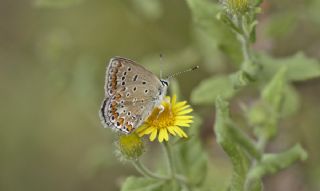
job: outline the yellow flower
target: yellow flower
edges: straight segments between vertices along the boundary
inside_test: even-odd
[[[163,140],[168,141],[169,139],[169,135],[178,136],[187,138],[187,134],[179,127],[189,127],[192,122],[193,116],[187,114],[193,111],[187,103],[186,101],[176,102],[176,96],[174,95],[170,102],[170,97],[166,97],[167,102],[163,100],[162,105],[165,109],[160,113],[160,108],[155,108],[152,113],[144,123],[144,124],[140,126],[137,130],[138,135],[141,137],[145,135],[150,135],[150,141],[154,141],[158,135],[158,141],[163,143]]]

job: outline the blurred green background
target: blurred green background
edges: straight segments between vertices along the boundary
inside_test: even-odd
[[[193,88],[203,79],[213,74],[228,73],[235,68],[233,64],[237,57],[228,57],[217,43],[220,39],[209,38],[193,24],[191,13],[185,1],[159,0],[43,0],[23,1],[1,0],[0,5],[0,164],[0,191],[36,191],[41,190],[78,191],[83,190],[108,191],[119,190],[122,181],[129,175],[138,173],[129,165],[118,161],[114,151],[115,135],[108,129],[103,129],[97,114],[104,94],[103,89],[105,70],[108,60],[114,56],[124,56],[137,61],[158,75],[160,65],[159,54],[164,53],[164,74],[175,72],[196,65],[200,65],[200,71],[179,76],[178,80],[184,98],[188,99]],[[306,162],[297,164],[276,175],[265,178],[266,191],[320,191],[320,154],[319,150],[320,140],[320,78],[294,84],[299,93],[300,101],[299,112],[283,121],[278,137],[267,147],[271,151],[278,151],[300,141],[309,153],[309,158]],[[257,41],[254,47],[257,51],[265,51],[276,57],[288,56],[302,50],[306,55],[320,61],[320,0],[286,0],[280,1],[270,0],[263,3],[263,12],[259,17],[259,24],[257,30]],[[203,144],[210,156],[210,169],[209,178],[217,184],[216,190],[225,185],[230,171],[230,164],[226,156],[216,143],[212,128],[214,112],[213,107],[202,107],[194,106],[196,112],[202,116],[204,120],[201,130]],[[239,95],[235,101],[234,105],[244,97],[255,99],[255,93]],[[148,152],[162,152],[155,146],[148,146]],[[152,166],[155,158],[150,155],[145,160]]]

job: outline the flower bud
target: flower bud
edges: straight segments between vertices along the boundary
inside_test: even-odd
[[[248,11],[249,7],[249,0],[223,0],[223,4],[229,13],[230,12],[232,14],[243,14]]]
[[[140,137],[135,133],[133,133],[129,135],[121,135],[119,138],[118,144],[118,148],[123,158],[129,160],[135,160],[137,159],[143,154],[144,150],[144,144]]]

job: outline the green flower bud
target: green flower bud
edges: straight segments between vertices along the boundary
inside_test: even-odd
[[[119,138],[118,144],[118,148],[121,154],[121,157],[128,160],[135,160],[137,159],[143,154],[144,150],[144,144],[140,137],[135,133],[133,133],[129,135],[121,135]]]
[[[249,0],[223,0],[223,4],[229,13],[230,12],[232,14],[243,14],[249,10]]]

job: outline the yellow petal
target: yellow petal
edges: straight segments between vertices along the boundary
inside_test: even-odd
[[[149,138],[151,140],[149,141],[154,141],[156,137],[157,133],[157,129],[155,128],[153,128],[153,130]]]
[[[176,126],[189,127],[190,127],[190,124],[188,123],[178,121],[173,124]]]
[[[182,115],[187,114],[193,111],[193,109],[189,108],[191,109],[188,109],[178,112],[177,115]]]
[[[148,128],[144,131],[145,133],[143,134],[150,134],[154,131],[152,130],[157,128],[152,126]]]
[[[159,133],[159,137],[158,138],[159,142],[163,142],[163,140],[168,140],[168,134],[166,129],[165,128],[161,128]]]
[[[181,137],[187,137],[186,133],[180,128],[177,126],[176,125],[174,129],[177,134]]]
[[[177,108],[178,108],[183,106],[188,102],[184,101],[182,101],[177,103],[172,107]]]
[[[173,126],[169,126],[168,128],[167,126],[167,130],[170,131],[168,132],[175,136],[176,134],[174,130],[174,127]]]
[[[178,130],[179,127],[177,126],[173,126],[173,129],[178,136],[182,137],[181,131]]]
[[[161,144],[163,141],[163,137],[161,136],[160,135],[159,133],[158,140]]]
[[[177,125],[189,124],[193,122],[192,120],[176,120],[174,124]]]
[[[193,116],[188,115],[184,115],[182,116],[176,116],[176,120],[189,120],[193,118]]]
[[[190,107],[189,105],[184,105],[186,106],[179,107],[175,107],[172,109],[176,112],[177,112],[181,111]]]
[[[167,129],[163,129],[164,134],[164,138],[167,142],[169,139],[169,137]]]

